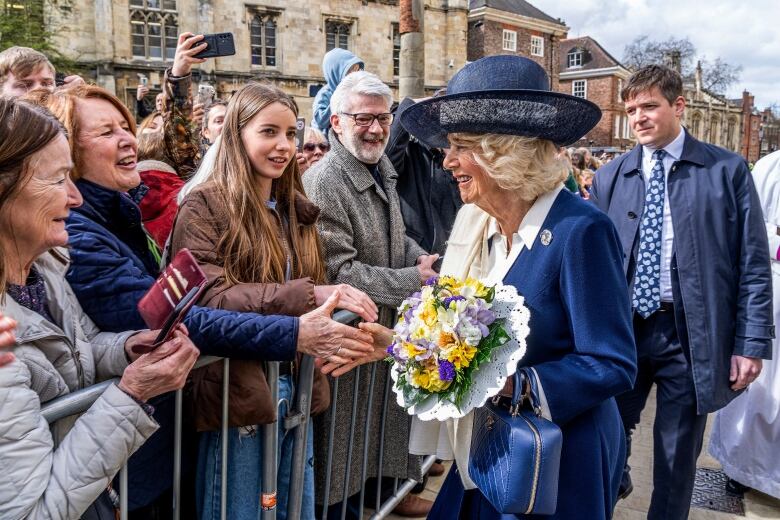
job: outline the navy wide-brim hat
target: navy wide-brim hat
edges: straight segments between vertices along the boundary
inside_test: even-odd
[[[447,95],[422,101],[408,108],[401,114],[400,122],[407,131],[430,147],[449,148],[448,133],[488,133],[527,136],[549,140],[562,147],[576,142],[595,126],[601,118],[601,111],[597,105],[582,98],[551,91],[547,74],[542,67],[533,60],[518,56],[498,55],[483,58],[468,64],[454,75],[447,85]]]

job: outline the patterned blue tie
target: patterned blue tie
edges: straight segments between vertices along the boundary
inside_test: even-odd
[[[661,237],[662,233],[665,185],[663,159],[666,154],[665,150],[655,150],[652,156],[655,161],[646,190],[644,210],[640,230],[639,246],[633,292],[632,305],[642,317],[646,318],[660,308]]]

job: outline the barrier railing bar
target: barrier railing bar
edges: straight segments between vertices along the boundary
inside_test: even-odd
[[[299,482],[304,483],[307,462],[308,430],[311,419],[310,415],[313,391],[313,384],[315,360],[309,355],[303,357],[298,372],[297,384],[293,401],[294,407],[287,416],[298,422],[291,427],[295,428],[293,443],[293,452],[290,482],[294,483]],[[299,486],[290,486],[288,501],[287,518],[294,519],[301,517],[303,490],[303,485]]]
[[[182,417],[183,395],[183,389],[178,389],[175,394],[175,401],[174,424],[175,429],[174,436],[174,456],[173,479],[173,520],[179,520],[180,516],[181,498],[181,472],[182,438]]]
[[[323,511],[321,520],[325,520],[328,516],[328,511],[330,500],[331,476],[331,472],[334,444],[334,435],[336,419],[339,388],[339,384],[340,378],[333,379],[332,399],[331,399],[329,433],[326,463],[326,475],[323,502]]]
[[[221,481],[220,494],[220,516],[221,520],[227,520],[227,478],[228,438],[228,432],[229,416],[228,412],[229,388],[229,380],[230,360],[226,358],[223,364],[222,412],[221,437],[221,473],[220,477]]]
[[[347,458],[345,470],[345,477],[343,489],[342,500],[341,520],[345,520],[349,494],[349,485],[351,474],[352,452],[353,454],[357,409],[358,397],[360,385],[361,366],[358,366],[354,371],[353,395],[349,437],[347,453]],[[364,431],[364,436],[368,433]],[[335,432],[331,431],[332,436]]]
[[[398,479],[395,478],[396,490],[393,496],[385,502],[379,510],[375,514],[371,516],[370,520],[381,520],[388,516],[392,511],[401,501],[418,483],[418,482],[412,479],[407,479],[402,486],[397,487]],[[430,455],[425,458],[422,465],[422,473],[424,476],[436,460],[436,455]]]
[[[120,378],[113,378],[52,400],[41,406],[41,413],[48,423],[52,423],[63,418],[86,411],[109,386],[118,382]]]
[[[282,419],[279,415],[279,362],[267,362],[266,367],[266,379],[269,384],[271,402],[275,404],[277,420],[269,424],[262,425],[263,439],[263,463],[260,504],[261,518],[265,520],[275,520],[276,516],[277,486],[278,456],[278,421]]]
[[[369,433],[371,424],[373,399],[376,375],[377,367],[377,363],[372,363],[369,387],[368,400],[363,439],[363,449],[362,470],[361,479],[362,484],[359,499],[359,511],[358,518],[362,519],[364,511],[364,501],[367,476],[368,454],[370,439]]]
[[[120,520],[128,520],[129,515],[128,506],[128,469],[126,464],[120,469],[119,480],[120,518]]]
[[[375,510],[379,510],[381,506],[381,496],[383,467],[383,460],[385,436],[386,415],[389,395],[391,378],[389,374],[387,374],[383,397],[382,412],[380,422],[380,437],[379,454],[377,478],[376,501]]]

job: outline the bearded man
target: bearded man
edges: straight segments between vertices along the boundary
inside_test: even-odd
[[[308,171],[303,180],[308,197],[321,208],[319,227],[324,248],[328,277],[331,283],[345,283],[364,291],[380,306],[379,323],[392,328],[395,308],[408,296],[419,289],[423,281],[436,274],[432,267],[439,255],[429,255],[406,235],[396,188],[397,175],[385,153],[393,117],[390,111],[392,96],[390,89],[374,74],[359,70],[345,77],[332,94],[329,139],[331,151]],[[396,404],[394,395],[385,400],[384,392],[388,391],[389,365],[379,361],[339,378],[338,396],[334,401],[336,406],[315,421],[315,469],[318,499],[333,504],[343,499],[347,457],[351,449],[354,454],[349,473],[348,496],[358,493],[363,484],[362,454],[368,453],[366,477],[420,478],[419,458],[408,456],[410,416]],[[330,413],[337,413],[330,497],[323,497]],[[424,516],[430,508],[431,502],[409,494],[393,512],[406,516]],[[355,425],[353,447],[348,444],[351,423]],[[358,388],[358,398],[353,418],[353,388]],[[369,396],[369,380],[374,380],[374,396]],[[387,486],[368,485],[368,493]],[[368,452],[363,452],[364,443],[368,443]],[[362,378],[355,387],[355,377]]]

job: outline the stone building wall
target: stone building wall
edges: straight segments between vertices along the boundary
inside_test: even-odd
[[[399,6],[396,0],[176,0],[176,13],[179,32],[187,30],[198,33],[233,32],[237,54],[209,60],[198,68],[200,79],[216,86],[220,97],[227,97],[250,79],[269,79],[295,98],[304,117],[309,118],[311,113],[310,87],[324,84],[321,65],[326,48],[325,23],[329,18],[351,23],[349,49],[364,60],[368,71],[375,73],[397,93],[397,77],[393,76],[393,24],[399,21]],[[133,58],[130,17],[130,0],[69,0],[69,9],[51,8],[48,20],[59,36],[58,42],[64,53],[78,60],[86,69],[92,80],[114,92],[132,108],[140,73],[147,76],[153,93],[159,89],[164,70],[171,62]],[[468,0],[427,0],[425,14],[426,71],[425,86],[430,93],[445,85],[450,77],[465,64]],[[274,13],[277,23],[276,67],[251,65],[250,22],[255,11]]]

